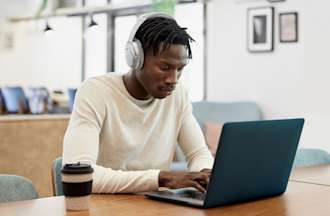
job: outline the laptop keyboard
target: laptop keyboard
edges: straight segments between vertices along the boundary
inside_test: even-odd
[[[156,192],[158,193],[170,196],[179,196],[181,197],[195,199],[200,200],[204,200],[205,198],[206,193],[203,193],[195,190],[183,189],[179,189],[175,190],[168,190],[160,191]]]
[[[188,198],[196,199],[200,200],[204,200],[205,198],[206,193],[204,193],[197,191],[190,190],[187,190],[183,191],[179,193],[180,195],[180,196]]]

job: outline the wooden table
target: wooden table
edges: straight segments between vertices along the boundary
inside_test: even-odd
[[[64,196],[38,199],[35,200],[5,203],[0,204],[0,215],[3,216],[31,216],[43,215],[52,216],[61,216],[63,215],[74,216],[78,215],[83,216],[104,216],[108,215],[115,216],[128,216],[132,215],[137,216],[143,215],[150,216],[159,215],[163,216],[167,215],[210,216],[235,216],[239,215],[252,216],[263,216],[267,215],[276,216],[309,216],[313,215],[322,216],[330,216],[330,187],[321,185],[301,183],[299,182],[289,182],[287,190],[283,195],[271,198],[250,202],[208,209],[201,209],[173,204],[147,199],[140,195],[93,195],[91,199],[91,207],[89,211],[71,212],[65,212]]]
[[[326,165],[323,165],[307,167],[297,168],[293,170],[290,177],[290,181],[294,181],[307,183],[323,185],[328,186],[330,186],[330,164]]]

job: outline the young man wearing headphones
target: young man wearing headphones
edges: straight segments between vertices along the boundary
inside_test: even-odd
[[[185,90],[178,81],[184,68],[192,56],[190,44],[193,40],[185,30],[185,28],[181,28],[172,17],[161,13],[152,13],[141,16],[133,28],[126,46],[126,60],[131,69],[128,73],[121,75],[111,73],[90,79],[84,82],[77,91],[74,107],[64,140],[63,155],[63,164],[80,161],[91,163],[94,169],[93,180],[93,193],[124,193],[156,190],[160,187],[177,188],[194,187],[200,191],[205,191],[210,175],[210,170],[213,164],[213,159],[205,143],[201,129],[192,114],[192,107]],[[189,171],[175,172],[169,171],[177,144],[179,144],[187,159]]]

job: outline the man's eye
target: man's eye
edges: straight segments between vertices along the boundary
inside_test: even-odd
[[[161,66],[162,71],[163,70],[167,70],[171,68],[167,65],[165,65]]]

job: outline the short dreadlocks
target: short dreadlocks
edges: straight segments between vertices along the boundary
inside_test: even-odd
[[[188,58],[191,59],[192,57],[192,53],[190,45],[190,42],[193,42],[194,40],[186,31],[187,28],[180,27],[174,19],[167,18],[163,17],[155,17],[146,20],[138,29],[136,33],[134,38],[138,39],[141,42],[143,50],[145,54],[153,50],[153,55],[156,55],[164,51],[169,48],[171,44],[178,44],[185,45],[188,51]]]

